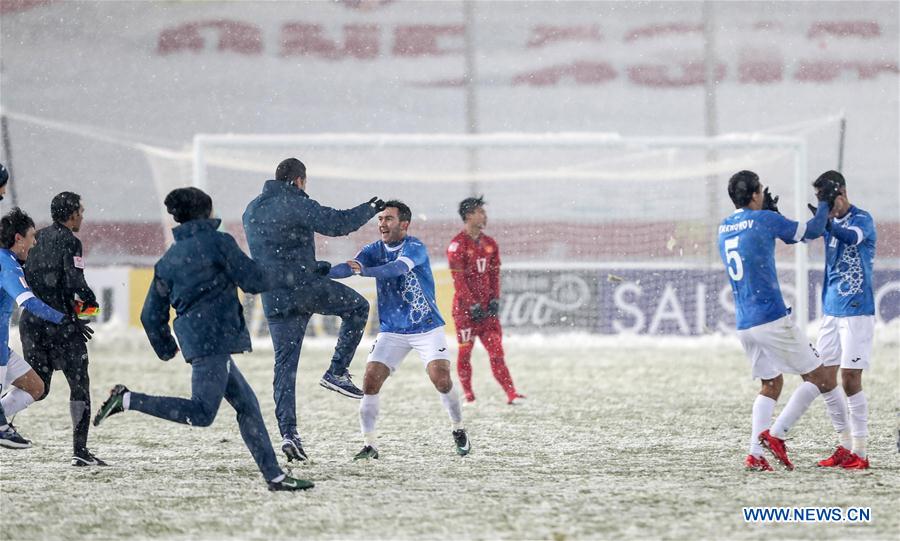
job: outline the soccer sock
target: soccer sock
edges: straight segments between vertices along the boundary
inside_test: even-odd
[[[763,456],[763,449],[759,442],[759,434],[768,428],[771,424],[776,401],[769,397],[762,395],[757,395],[752,408],[752,427],[749,448],[749,454],[758,457]]]
[[[473,348],[473,344],[471,343],[459,344],[459,350],[457,360],[457,368],[458,376],[464,392],[467,395],[473,395],[471,384],[472,370],[470,358]]]
[[[131,393],[132,392],[127,392],[123,394],[123,400],[122,405],[124,410],[126,410],[126,411],[130,409]]]
[[[23,410],[33,403],[34,399],[31,394],[15,386],[11,386],[10,390],[0,401],[4,411],[7,416],[10,417]]]
[[[73,444],[74,452],[77,453],[85,449],[87,444],[90,421],[90,403],[86,401],[70,401],[70,413],[72,418],[73,428]]]
[[[360,402],[359,414],[360,416],[360,425],[366,444],[374,446],[376,422],[380,406],[380,394],[364,394]]]
[[[790,398],[784,409],[774,422],[770,431],[771,435],[780,439],[784,439],[790,429],[806,411],[814,400],[821,394],[817,386],[810,382],[804,381],[796,390]]]
[[[511,376],[503,357],[491,357],[490,360],[491,369],[495,379],[499,383],[510,399],[514,398],[516,394],[515,388],[513,384]]]
[[[453,429],[456,430],[462,428],[462,414],[458,391],[454,385],[447,393],[439,393],[442,404],[449,415]]]
[[[856,454],[862,458],[866,458],[866,447],[868,431],[867,423],[868,419],[868,408],[867,399],[863,391],[861,391],[849,397],[848,401],[850,416],[850,421],[852,436],[852,452]]]
[[[840,438],[841,444],[849,443],[848,420],[849,415],[846,396],[841,386],[837,385],[833,390],[821,394],[826,404],[827,411],[833,425]]]

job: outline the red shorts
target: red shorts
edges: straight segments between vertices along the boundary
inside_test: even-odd
[[[477,322],[472,322],[470,318],[466,315],[461,314],[453,316],[456,329],[457,339],[459,344],[470,343],[474,341],[475,337],[480,337],[483,341],[486,336],[494,334],[502,335],[502,329],[498,317],[488,317]]]

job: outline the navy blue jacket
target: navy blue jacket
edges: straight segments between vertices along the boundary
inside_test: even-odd
[[[365,203],[348,210],[338,210],[321,205],[292,183],[268,179],[264,185],[262,193],[248,205],[243,215],[243,224],[252,257],[279,279],[279,287],[261,295],[266,317],[296,314],[303,298],[311,293],[304,288],[322,279],[315,272],[316,265],[314,233],[335,237],[346,235],[360,228],[378,213],[372,205]]]
[[[177,355],[178,347],[169,329],[170,306],[175,308],[174,328],[185,359],[189,361],[194,358],[251,351],[251,342],[237,294],[237,287],[248,293],[259,293],[270,287],[269,279],[261,266],[244,254],[230,235],[216,231],[221,221],[214,219],[202,219],[187,222],[173,229],[175,242],[155,265],[153,278],[142,310],[141,321],[156,354],[165,361]]]

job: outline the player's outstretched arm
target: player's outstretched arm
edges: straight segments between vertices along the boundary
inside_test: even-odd
[[[403,275],[412,270],[413,267],[405,260],[398,259],[387,264],[375,267],[363,267],[361,273],[362,276],[378,278],[393,278]]]
[[[828,202],[819,200],[815,215],[805,224],[805,232],[802,236],[803,239],[808,240],[816,239],[824,234],[830,210]]]
[[[12,262],[8,264],[4,263],[0,269],[0,285],[23,309],[44,320],[57,324],[61,323],[66,316],[51,307],[35,296],[28,286],[21,268],[18,264]]]
[[[328,278],[335,279],[341,279],[349,277],[353,275],[354,271],[348,262],[346,262],[332,266],[327,276]]]
[[[36,297],[33,296],[22,302],[21,306],[25,310],[42,319],[59,325],[65,317],[65,315],[51,307]]]
[[[161,360],[168,360],[174,357],[178,351],[178,347],[169,327],[170,304],[168,299],[169,291],[168,285],[155,274],[148,291],[141,315],[141,323],[156,354]]]
[[[328,207],[311,200],[307,200],[306,215],[302,217],[303,223],[307,224],[316,232],[328,236],[334,237],[347,235],[357,230],[364,225],[379,212],[379,206],[383,211],[383,202],[376,197],[369,201],[351,209],[339,210]]]

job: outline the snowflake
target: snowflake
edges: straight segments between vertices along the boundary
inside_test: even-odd
[[[856,294],[862,292],[862,287],[864,278],[862,269],[861,260],[857,246],[848,246],[843,252],[841,258],[836,266],[836,270],[841,279],[838,285],[838,291],[839,295],[844,297]]]

